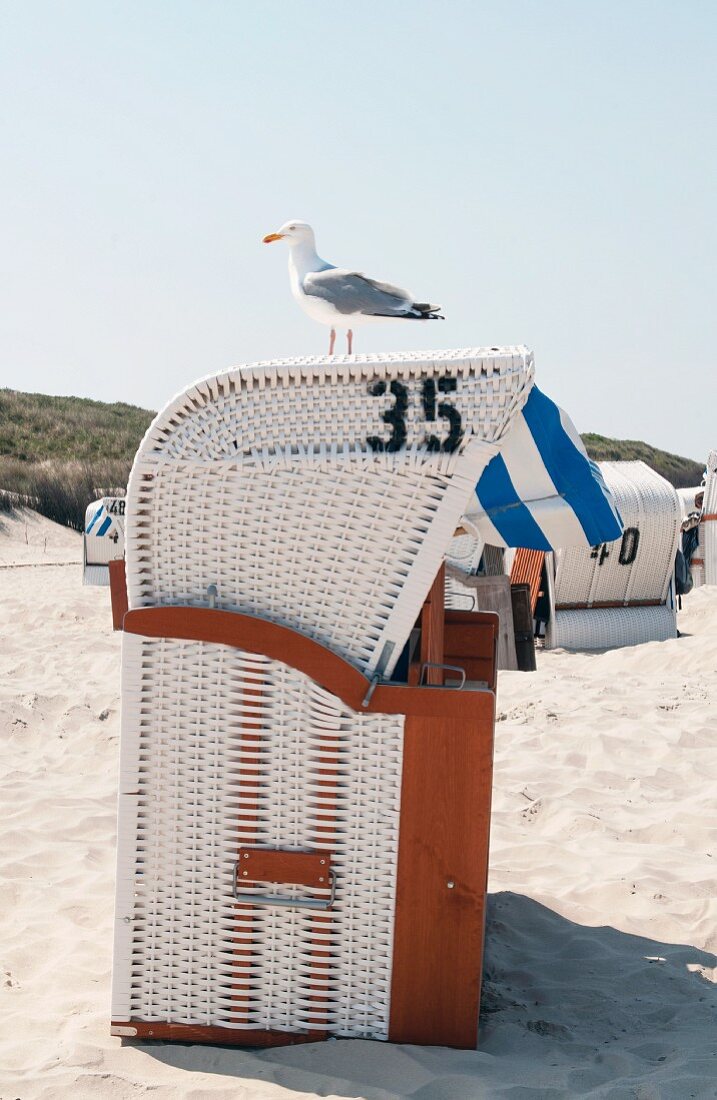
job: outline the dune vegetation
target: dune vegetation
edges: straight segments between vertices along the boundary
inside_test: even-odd
[[[643,461],[677,488],[695,486],[700,484],[704,471],[704,462],[699,462],[661,450],[641,441],[629,440],[618,440],[591,433],[584,433],[582,438],[590,457],[597,461]]]
[[[149,411],[124,403],[109,403],[72,397],[58,397],[1,389],[0,394],[0,510],[9,510],[17,504],[26,504],[54,521],[82,531],[87,504],[103,493],[124,490],[135,451],[154,414]]]

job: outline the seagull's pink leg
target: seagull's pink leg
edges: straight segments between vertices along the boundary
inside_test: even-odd
[[[352,354],[353,338],[353,333],[351,329],[347,330],[347,334],[348,354],[350,355]]]
[[[334,352],[335,343],[336,337],[336,331],[332,327],[330,333],[329,356],[333,356]]]

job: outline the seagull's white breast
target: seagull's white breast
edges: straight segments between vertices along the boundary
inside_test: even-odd
[[[294,295],[296,299],[306,314],[317,322],[332,326],[351,327],[351,316],[340,312],[330,303],[318,297],[306,294],[300,285]]]
[[[298,249],[292,249],[289,258],[289,273],[292,295],[305,313],[315,321],[333,327],[350,328],[352,323],[349,316],[341,313],[330,303],[319,297],[305,294],[303,283],[307,275],[317,271],[325,270],[330,266],[322,261],[314,254],[312,264],[311,257],[303,257]]]

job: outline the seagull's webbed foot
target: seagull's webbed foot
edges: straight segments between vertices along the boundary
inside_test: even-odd
[[[333,356],[334,352],[336,337],[336,331],[333,327],[330,331],[329,356]]]
[[[353,346],[353,333],[351,329],[347,329],[347,342],[348,354],[351,355]]]

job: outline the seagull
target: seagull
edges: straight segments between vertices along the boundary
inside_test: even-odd
[[[348,355],[352,354],[354,326],[360,324],[402,320],[443,320],[439,306],[416,302],[408,291],[392,285],[372,279],[360,272],[334,266],[321,259],[316,252],[314,230],[304,221],[294,220],[286,223],[277,231],[263,237],[263,243],[267,244],[284,239],[289,243],[289,274],[292,294],[303,310],[313,319],[330,327],[329,356],[334,354],[337,328],[347,331]]]

